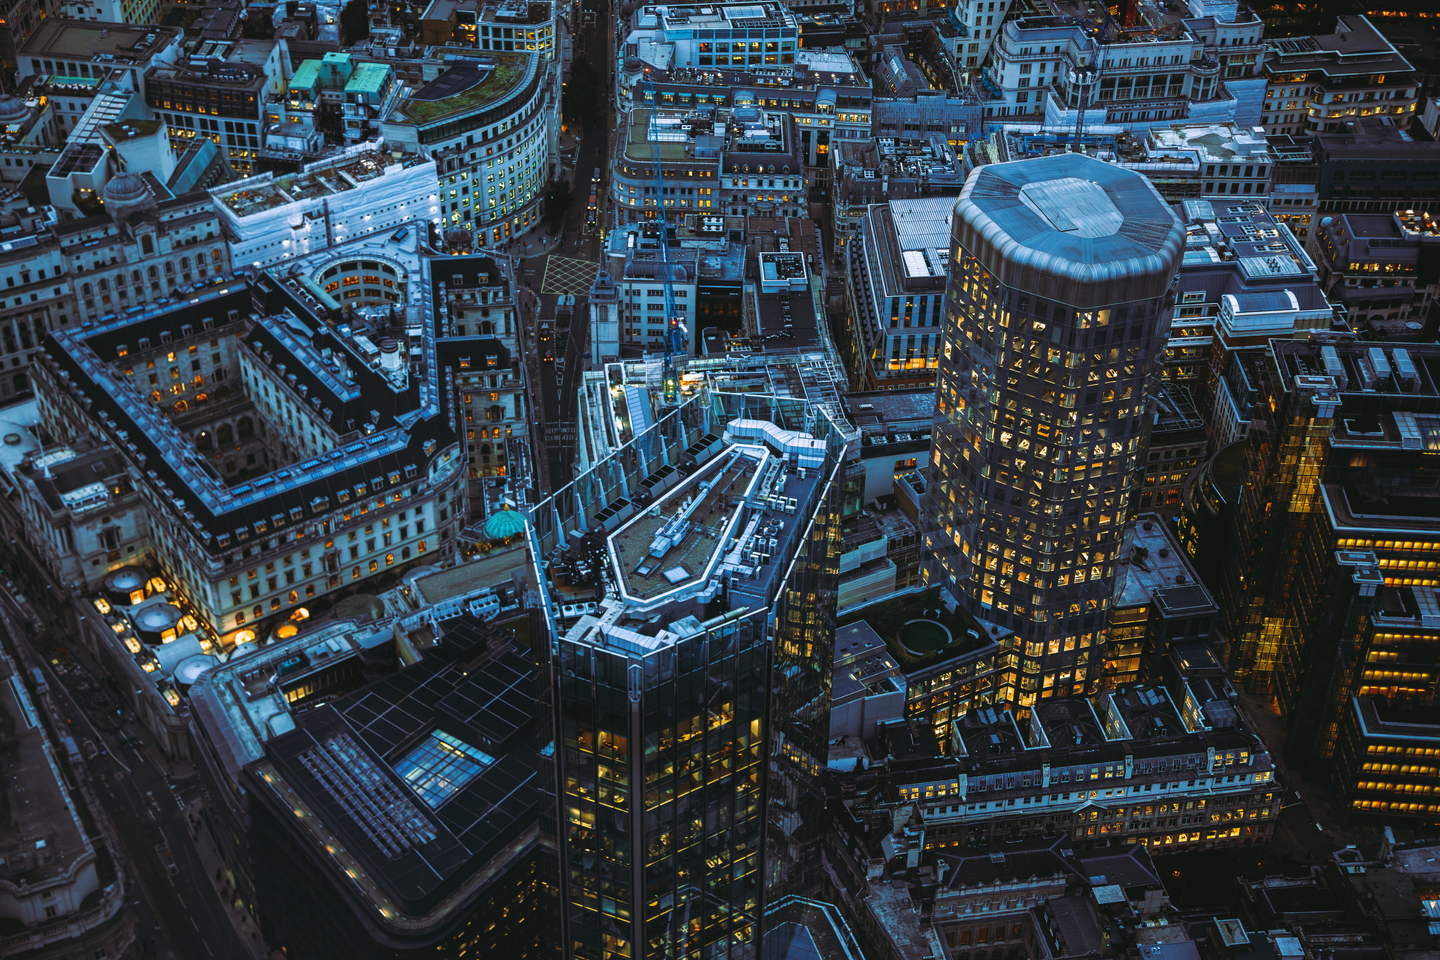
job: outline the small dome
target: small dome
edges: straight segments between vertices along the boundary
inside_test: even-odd
[[[25,102],[9,94],[2,94],[0,98],[0,123],[16,123],[22,121],[28,117],[30,112]]]
[[[487,520],[484,527],[487,537],[498,540],[525,533],[525,522],[521,517],[519,512],[507,509],[493,514]]]
[[[103,189],[102,195],[107,210],[115,222],[120,223],[135,215],[155,208],[156,201],[147,184],[139,175],[132,173],[122,173],[109,181]]]
[[[140,200],[149,195],[149,190],[143,179],[139,175],[132,173],[123,173],[107,182],[103,190],[104,199],[108,202],[120,202]]]
[[[444,240],[447,247],[453,250],[468,249],[473,245],[473,237],[469,230],[457,225],[447,229],[444,234]]]

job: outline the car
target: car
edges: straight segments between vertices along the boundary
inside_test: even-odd
[[[409,231],[408,227],[402,227],[391,235],[391,240],[397,242],[403,241],[408,235]]]
[[[545,362],[553,363],[555,359],[553,350],[546,350],[543,355],[542,360]]]
[[[592,182],[597,184],[600,182],[601,178],[600,168],[598,167],[594,169],[592,176]]]

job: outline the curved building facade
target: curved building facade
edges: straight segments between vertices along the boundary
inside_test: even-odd
[[[1145,177],[1084,156],[1068,154],[982,167],[970,177],[955,208],[945,308],[925,534],[929,583],[943,585],[974,615],[1013,630],[1011,668],[1004,678],[1001,699],[1027,707],[1039,699],[1090,690],[1099,676],[1109,607],[1130,499],[1140,479],[1152,416],[1150,406],[1169,325],[1167,298],[1184,249],[1184,228]]]
[[[539,218],[544,185],[558,144],[558,90],[551,62],[534,52],[490,53],[485,62],[457,64],[434,80],[400,98],[381,126],[387,142],[435,159],[440,188],[438,217],[431,217],[442,229],[454,226],[485,233],[485,242],[499,242],[523,231]]]

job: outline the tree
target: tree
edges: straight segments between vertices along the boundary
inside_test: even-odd
[[[340,26],[344,45],[352,45],[367,38],[369,34],[368,3],[364,0],[349,0],[342,9],[340,15]]]

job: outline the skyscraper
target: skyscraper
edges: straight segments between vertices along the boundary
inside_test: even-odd
[[[1151,402],[1169,324],[1168,295],[1186,241],[1183,227],[1152,185],[1141,175],[1082,155],[1067,154],[982,167],[972,174],[956,206],[952,234],[925,531],[928,583],[945,585],[973,615],[1015,630],[1013,657],[1001,699],[1023,704],[1087,689],[1098,676],[1107,618],[1126,517],[1153,421]]]
[[[711,393],[688,401],[533,511],[534,552],[543,605],[534,622],[550,638],[555,673],[556,798],[561,848],[561,905],[565,956],[585,960],[693,957],[755,960],[768,913],[789,894],[805,893],[817,883],[826,806],[817,780],[825,767],[829,725],[829,668],[847,455],[846,435],[816,405],[788,399]],[[637,390],[616,399],[631,416],[646,398]]]

